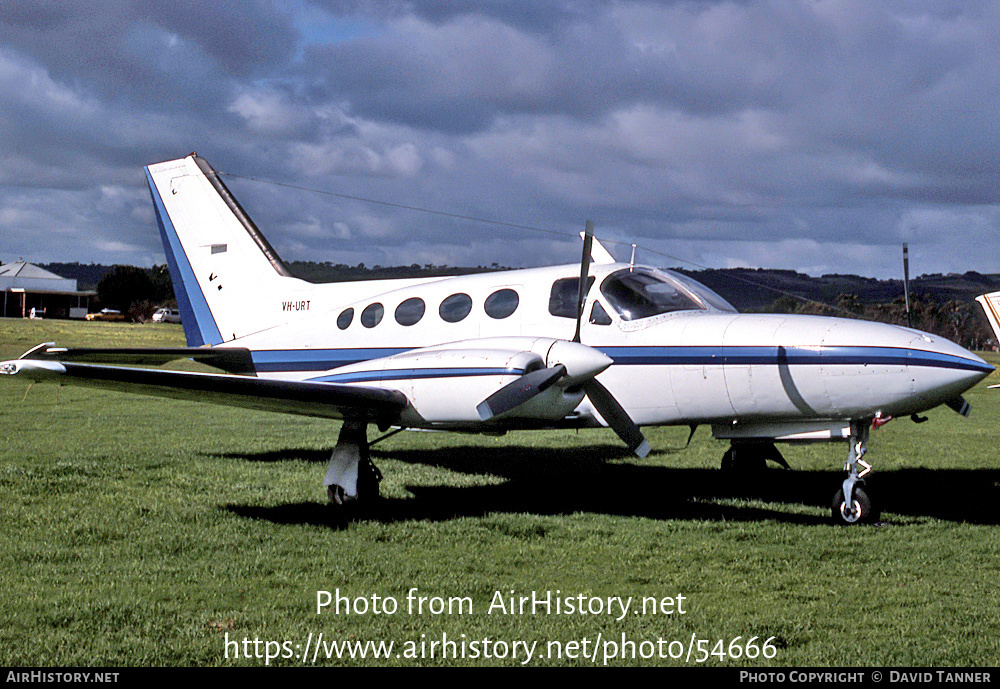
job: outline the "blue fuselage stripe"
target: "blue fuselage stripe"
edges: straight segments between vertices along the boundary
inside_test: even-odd
[[[255,368],[259,372],[326,371],[348,365],[399,354],[410,350],[410,348],[364,348],[360,349],[285,350],[265,350],[251,352]]]
[[[780,346],[712,347],[597,347],[600,351],[613,359],[616,365],[819,365],[825,366],[848,365],[884,365],[928,367],[991,372],[993,367],[978,361],[943,353],[903,348],[859,346],[786,347]]]
[[[636,366],[704,365],[711,366],[764,365],[821,366],[864,365],[913,366],[965,370],[987,373],[994,369],[989,364],[955,355],[916,349],[866,346],[832,346],[810,347],[757,346],[735,347],[709,346],[614,346],[595,348],[613,359],[615,366]],[[324,372],[344,366],[406,352],[410,348],[360,348],[356,349],[290,350],[256,351],[252,353],[257,372]],[[432,371],[447,371],[440,376],[487,375],[491,373],[464,373],[469,370],[502,371],[507,369],[474,369],[446,368],[442,369],[403,369],[408,375],[402,377],[429,377]]]

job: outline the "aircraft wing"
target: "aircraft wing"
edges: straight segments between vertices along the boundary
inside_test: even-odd
[[[29,359],[19,359],[0,363],[0,374],[22,376],[32,381],[46,381],[178,399],[212,403],[251,409],[339,419],[353,418],[392,423],[408,405],[406,397],[400,392],[369,387],[320,382],[276,380],[238,375],[188,372]]]
[[[130,348],[68,348],[58,347],[51,343],[44,343],[23,354],[19,359],[38,359],[65,362],[79,361],[89,363],[143,365],[159,365],[186,358],[235,374],[256,375],[250,352],[247,348],[225,347]]]

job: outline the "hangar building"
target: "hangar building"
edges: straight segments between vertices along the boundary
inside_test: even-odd
[[[90,300],[96,296],[96,292],[78,290],[77,280],[64,278],[32,264],[21,261],[0,265],[0,289],[3,293],[1,316],[6,317],[29,317],[34,309],[35,314],[47,318],[83,318],[87,313]]]

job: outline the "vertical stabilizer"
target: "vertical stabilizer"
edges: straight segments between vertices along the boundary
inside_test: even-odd
[[[186,158],[147,166],[146,173],[173,284],[189,346],[216,345],[271,327],[287,320],[276,306],[282,298],[287,302],[309,298],[313,285],[292,277],[279,257],[205,159],[193,154]]]

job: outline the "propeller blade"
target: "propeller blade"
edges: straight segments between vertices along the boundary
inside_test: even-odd
[[[945,404],[955,412],[963,416],[968,417],[972,406],[961,395],[946,402]]]
[[[607,389],[594,378],[582,384],[593,405],[609,425],[626,444],[631,452],[642,458],[646,457],[650,451],[650,447],[639,428],[632,420],[624,409]]]
[[[486,421],[493,417],[509,411],[523,404],[549,387],[557,380],[566,374],[567,370],[561,363],[556,366],[531,372],[526,374],[492,394],[476,407],[482,421]]]
[[[584,302],[588,280],[589,266],[591,260],[594,226],[592,221],[588,220],[585,226],[583,250],[583,254],[581,262],[581,273],[578,290],[576,330],[572,341],[577,343],[581,342],[581,328],[584,309]]]

